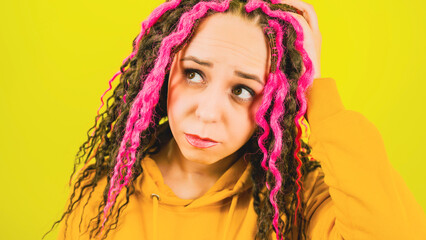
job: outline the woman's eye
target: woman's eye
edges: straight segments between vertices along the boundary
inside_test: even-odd
[[[232,90],[232,93],[236,95],[242,101],[249,101],[254,97],[255,93],[253,90],[245,86],[240,85],[236,87]]]
[[[190,83],[202,83],[203,81],[202,75],[196,70],[192,69],[186,69],[184,70],[186,77],[187,81]]]

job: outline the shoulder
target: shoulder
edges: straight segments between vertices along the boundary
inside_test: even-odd
[[[319,167],[304,176],[302,184],[303,192],[303,197],[306,208],[304,210],[304,216],[309,220],[318,208],[323,204],[330,199],[329,187],[324,181],[324,173],[322,168]]]

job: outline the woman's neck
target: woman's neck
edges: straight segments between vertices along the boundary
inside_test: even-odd
[[[209,190],[229,167],[237,160],[237,152],[212,164],[205,164],[192,161],[185,158],[181,152],[174,138],[171,138],[171,140],[161,148],[159,153],[151,156],[155,161],[163,177],[165,184],[170,187],[177,196],[183,199],[195,199],[201,196]]]

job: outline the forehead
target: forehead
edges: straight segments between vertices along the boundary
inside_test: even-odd
[[[184,49],[183,56],[194,56],[200,59],[212,62],[213,64],[226,65],[231,68],[249,71],[254,74],[258,74],[262,79],[269,70],[270,62],[268,42],[260,26],[255,23],[237,16],[229,14],[218,13],[208,17],[202,21],[194,33],[193,37],[189,43]]]

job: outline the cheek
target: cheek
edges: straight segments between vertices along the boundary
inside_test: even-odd
[[[252,135],[256,127],[255,117],[256,111],[259,105],[255,102],[252,104],[243,111],[234,114],[230,119],[232,123],[229,128],[230,134],[230,139],[234,141],[238,141],[238,144],[241,145],[245,144]]]
[[[185,114],[187,113],[191,103],[190,98],[188,98],[189,94],[186,93],[184,88],[179,84],[178,83],[178,79],[173,79],[170,84],[169,87],[167,101],[167,113],[170,121],[174,121],[177,122],[181,121]]]

